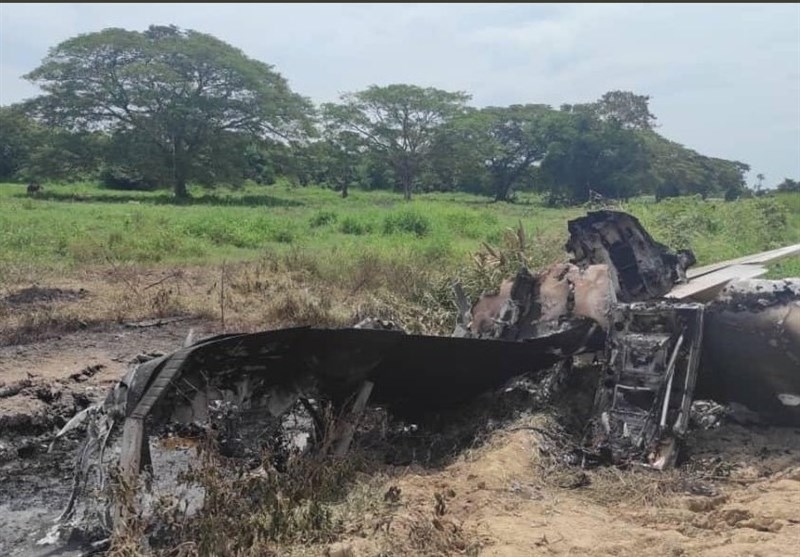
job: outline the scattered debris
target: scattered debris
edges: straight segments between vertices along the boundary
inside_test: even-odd
[[[152,319],[136,322],[128,322],[124,323],[124,327],[135,328],[139,328],[158,327],[173,323],[192,319],[192,316],[175,316],[175,317]]]
[[[0,398],[6,398],[14,396],[32,385],[32,381],[29,379],[25,379],[16,382],[8,386],[0,387]]]
[[[75,382],[83,382],[92,377],[106,367],[101,364],[96,364],[88,366],[77,372],[69,376],[70,379]]]
[[[700,429],[708,430],[719,427],[730,411],[726,406],[709,400],[695,400],[692,404],[691,410],[690,423]]]
[[[523,267],[513,281],[504,282],[498,294],[485,294],[468,310],[460,311],[454,336],[465,338],[484,338],[517,341],[544,337],[555,332],[581,326],[582,322],[588,321],[598,326],[590,327],[585,341],[588,346],[602,346],[604,332],[608,327],[608,314],[616,298],[606,265],[593,265],[583,269],[571,264],[557,264],[535,275]]]

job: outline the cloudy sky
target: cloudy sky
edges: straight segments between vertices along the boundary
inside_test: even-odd
[[[662,134],[704,154],[746,162],[752,166],[750,183],[759,171],[766,175],[766,184],[773,185],[786,177],[800,179],[800,4],[657,5],[613,4],[604,5],[490,4],[195,4],[1,4],[0,9],[0,106],[37,94],[37,89],[19,77],[37,66],[52,45],[77,34],[113,27],[142,30],[150,24],[171,24],[210,33],[273,65],[288,79],[294,90],[319,102],[335,100],[339,93],[358,90],[372,84],[407,83],[471,92],[475,106],[532,102],[556,105],[596,100],[607,90],[621,89],[649,95]]]

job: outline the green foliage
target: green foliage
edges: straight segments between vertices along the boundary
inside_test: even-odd
[[[641,95],[626,91],[615,90],[605,93],[597,102],[581,105],[565,105],[561,108],[567,112],[588,114],[604,122],[612,123],[625,129],[634,130],[652,130],[656,118],[649,110],[649,96]]]
[[[353,216],[346,216],[341,222],[339,229],[343,234],[354,235],[358,236],[371,233],[374,229],[374,225],[370,222],[368,222]]]
[[[782,182],[775,187],[778,192],[793,193],[800,193],[800,180],[795,181],[789,178],[785,178],[783,182]]]
[[[335,223],[338,217],[337,213],[332,211],[326,210],[320,210],[312,216],[309,222],[310,226],[313,228]]]
[[[53,48],[40,66],[25,77],[42,88],[46,94],[29,103],[29,109],[44,120],[69,130],[101,129],[126,146],[126,162],[142,174],[168,178],[177,196],[185,196],[188,180],[211,183],[238,177],[244,142],[255,137],[297,138],[309,131],[308,116],[311,111],[310,103],[290,90],[286,80],[265,63],[249,58],[237,49],[207,34],[170,27],[151,26],[144,33],[112,28],[71,38]]]
[[[25,168],[29,165],[31,153],[34,149],[38,140],[41,135],[41,131],[33,120],[27,117],[19,106],[0,107],[0,180],[8,181],[19,178]]]
[[[408,233],[413,234],[419,237],[427,236],[431,229],[431,224],[427,217],[417,211],[405,209],[388,214],[384,219],[383,226],[383,234]]]
[[[100,184],[104,187],[109,189],[124,190],[133,190],[148,191],[156,189],[158,184],[155,180],[142,174],[134,168],[118,165],[113,165],[107,164],[102,166],[99,175]]]
[[[386,159],[392,166],[406,199],[410,199],[415,182],[432,147],[436,130],[464,109],[470,96],[462,92],[448,92],[433,88],[424,88],[403,84],[395,84],[383,87],[372,86],[363,91],[342,95],[340,104],[327,104],[323,106],[323,115],[330,133],[338,135],[349,133],[351,137],[360,139],[363,145]]]
[[[549,262],[554,254],[562,254],[567,235],[565,222],[584,213],[582,208],[548,208],[546,199],[523,192],[517,204],[494,204],[485,198],[461,193],[422,194],[408,207],[399,195],[382,192],[355,192],[345,200],[330,190],[316,188],[290,189],[281,184],[265,196],[261,187],[250,185],[239,191],[224,194],[195,191],[191,203],[177,206],[166,193],[102,190],[91,184],[46,184],[46,195],[35,199],[27,198],[24,185],[0,184],[0,269],[8,271],[21,265],[50,269],[109,263],[181,264],[257,258],[268,251],[282,257],[291,253],[303,253],[301,268],[333,281],[339,274],[346,283],[359,265],[403,267],[453,272],[465,266],[484,243],[502,247],[507,229],[515,230],[521,221],[527,234],[525,251],[536,266]],[[703,264],[800,241],[800,194],[786,194],[729,202],[691,198],[667,199],[659,203],[634,199],[623,207],[639,218],[656,239],[674,248],[690,247]]]
[[[604,122],[584,112],[566,112],[556,121],[546,155],[542,161],[540,174],[544,188],[549,191],[552,201],[565,200],[572,203],[588,201],[593,192],[609,198],[626,199],[639,193],[638,185],[648,164],[644,151],[633,132],[625,129],[616,121]]]
[[[668,199],[656,204],[632,204],[624,207],[640,218],[643,224],[656,239],[675,249],[690,248],[695,252],[700,265],[733,258],[774,248],[800,241],[800,217],[794,217],[791,211],[792,199],[772,198],[743,199],[735,202],[705,201],[699,196]]]
[[[658,200],[679,195],[723,196],[731,201],[747,194],[743,177],[750,167],[740,162],[705,157],[655,133],[655,117],[649,110],[650,97],[629,91],[611,90],[593,103],[560,106],[559,111],[540,103],[478,109],[466,107],[471,95],[406,84],[376,85],[340,96],[340,102],[324,104],[318,113],[308,100],[291,91],[285,79],[270,66],[209,35],[172,26],[151,26],[143,32],[112,28],[73,37],[53,47],[38,68],[24,76],[46,92],[21,106],[0,109],[0,180],[48,179],[71,182],[99,177],[106,187],[131,190],[171,186],[178,197],[186,197],[188,184],[241,186],[247,181],[273,186],[282,179],[298,186],[321,185],[348,196],[351,188],[400,190],[408,200],[413,192],[458,191],[488,195],[499,201],[513,201],[517,191],[547,192],[551,206],[584,202],[595,195],[619,199],[653,193]],[[778,187],[783,191],[797,191],[797,182],[788,179]]]
[[[655,194],[657,200],[682,195],[699,195],[704,198],[714,195],[724,196],[728,200],[736,199],[743,194],[745,186],[744,175],[749,169],[748,165],[738,162],[706,157],[677,143],[669,141],[653,132],[641,132],[638,136],[649,161],[649,168],[642,180],[650,185],[645,192]]]
[[[269,186],[284,180],[296,186],[320,185],[348,196],[352,188],[402,191],[408,201],[413,192],[458,191],[488,195],[499,201],[514,201],[520,191],[546,192],[551,206],[581,203],[596,195],[623,200],[639,194],[654,194],[658,200],[679,195],[724,196],[728,201],[747,195],[743,177],[750,167],[740,162],[705,157],[656,134],[648,96],[615,89],[590,104],[562,105],[559,111],[540,103],[478,109],[466,107],[471,95],[406,84],[373,85],[315,109],[308,100],[291,91],[285,79],[270,66],[209,35],[172,26],[152,26],[142,32],[113,28],[74,37],[53,47],[40,66],[25,76],[46,93],[20,106],[0,110],[0,179],[78,181],[99,177],[106,187],[130,190],[171,186],[178,197],[186,197],[188,184],[241,187],[246,181]],[[795,192],[798,184],[788,179],[779,188]]]
[[[452,149],[453,137],[468,158],[479,161],[486,174],[485,180],[490,184],[490,190],[496,201],[510,201],[513,195],[513,188],[532,181],[531,170],[534,164],[541,161],[547,152],[554,111],[545,105],[515,105],[506,108],[491,107],[476,111],[471,111],[456,119],[450,127],[445,129],[445,137],[441,140]]]

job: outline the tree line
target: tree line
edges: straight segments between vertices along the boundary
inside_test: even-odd
[[[686,194],[738,196],[744,192],[747,164],[703,156],[658,134],[647,96],[625,91],[610,91],[593,103],[566,105],[522,104],[503,107],[473,108],[470,94],[404,84],[371,87],[341,96],[338,102],[318,106],[292,90],[275,68],[208,34],[166,26],[152,26],[142,32],[113,28],[68,39],[52,48],[39,66],[24,77],[41,88],[44,94],[22,103],[0,108],[0,180],[65,180],[98,179],[107,187],[127,189],[171,188],[177,197],[188,196],[188,183],[237,186],[248,180],[269,186],[282,176],[300,185],[316,184],[335,189],[346,197],[350,188],[398,190],[409,200],[414,192],[463,191],[486,195],[500,201],[511,201],[519,190],[542,191],[553,204],[581,202],[596,194],[617,199],[648,193],[660,198]]]

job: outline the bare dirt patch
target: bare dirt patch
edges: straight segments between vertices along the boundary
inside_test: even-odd
[[[732,426],[708,432],[701,437],[705,445],[671,479],[658,472],[587,470],[584,482],[561,487],[541,476],[540,451],[546,440],[534,430],[498,431],[482,448],[464,454],[458,461],[438,471],[408,468],[371,485],[374,497],[393,489],[397,502],[365,516],[369,518],[343,542],[356,555],[475,555],[501,557],[540,555],[578,555],[639,556],[644,548],[656,555],[743,555],[783,556],[791,553],[800,534],[800,522],[795,513],[800,500],[800,433],[778,428],[768,433]],[[699,475],[689,473],[692,461],[706,459],[710,451],[739,470],[726,479],[706,479],[713,485],[715,496],[699,496],[690,492]],[[742,453],[741,446],[770,447],[781,438],[786,450],[755,459]],[[666,480],[672,484],[660,497],[642,500],[629,494],[644,493]],[[429,538],[424,551],[420,551],[419,536]]]

